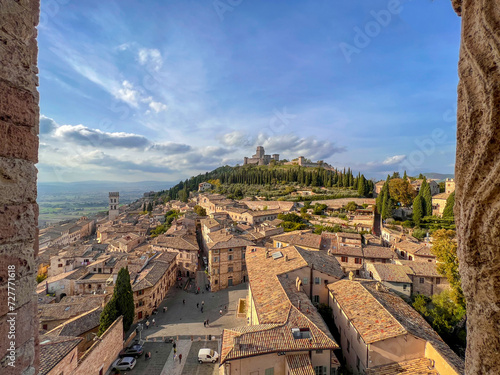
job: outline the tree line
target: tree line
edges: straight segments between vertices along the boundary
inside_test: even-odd
[[[321,167],[313,168],[302,167],[298,166],[290,168],[267,166],[235,166],[237,167],[224,166],[207,173],[198,175],[180,182],[173,187],[167,190],[159,192],[158,196],[171,200],[176,199],[186,202],[190,192],[198,190],[199,183],[211,180],[218,180],[221,184],[274,185],[298,184],[302,186],[315,187],[336,187],[357,190],[360,196],[369,196],[373,191],[373,181],[367,179],[361,174],[355,176],[350,168],[341,170],[328,170]]]

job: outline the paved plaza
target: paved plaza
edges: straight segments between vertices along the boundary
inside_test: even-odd
[[[189,293],[177,288],[172,288],[158,309],[159,313],[149,318],[150,325],[148,329],[144,328],[140,334],[141,339],[144,343],[145,352],[151,352],[151,359],[145,361],[145,356],[140,357],[135,368],[121,374],[174,375],[214,375],[218,374],[219,361],[215,364],[207,363],[199,364],[197,361],[199,348],[209,348],[215,350],[220,354],[220,337],[224,328],[238,327],[246,324],[245,318],[236,318],[237,305],[240,298],[245,298],[247,293],[247,284],[241,284],[215,293],[207,292],[197,294]],[[173,344],[164,340],[172,337],[176,343],[176,359],[174,360]],[[209,326],[205,328],[203,323],[208,318]],[[167,312],[163,312],[163,306],[167,306]],[[182,362],[178,358],[178,354],[182,354]],[[200,310],[203,302],[203,314]],[[154,317],[155,325],[151,324]]]

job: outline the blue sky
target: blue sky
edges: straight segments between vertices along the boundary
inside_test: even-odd
[[[455,157],[456,97],[460,20],[453,11],[449,0],[362,0],[339,2],[323,1],[200,0],[196,1],[53,0],[43,2],[39,32],[40,149],[39,180],[66,182],[86,180],[140,181],[144,180],[175,181],[227,164],[235,165],[254,153],[257,145],[264,145],[268,154],[277,153],[289,159],[302,155],[315,160],[324,160],[339,168],[350,167],[370,177],[379,178],[392,171],[453,173]]]

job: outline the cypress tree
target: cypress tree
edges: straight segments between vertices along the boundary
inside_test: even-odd
[[[419,227],[421,222],[422,217],[424,216],[423,207],[423,201],[421,196],[420,194],[414,199],[413,206],[413,220],[416,226]]]
[[[365,196],[366,187],[366,183],[365,179],[363,175],[361,175],[358,179],[358,195],[363,196]]]
[[[123,315],[123,326],[125,333],[129,329],[133,322],[135,311],[133,296],[131,285],[129,272],[127,268],[121,268],[118,274],[114,290],[113,299],[117,300],[116,301],[116,308],[118,315]]]
[[[119,315],[116,309],[116,302],[113,296],[110,301],[106,304],[100,316],[100,323],[98,332],[98,336],[101,336],[117,318]]]
[[[431,216],[432,214],[432,197],[430,187],[425,177],[424,179],[421,188],[422,194],[424,214],[424,216]]]
[[[406,181],[408,177],[407,176],[406,170],[405,169],[403,179]]]
[[[455,192],[454,192],[450,194],[450,195],[447,199],[445,208],[443,212],[443,217],[452,218],[454,218],[454,210],[455,196]]]

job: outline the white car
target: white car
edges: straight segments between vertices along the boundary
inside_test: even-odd
[[[132,357],[123,357],[125,358],[118,359],[113,363],[112,368],[112,369],[125,370],[130,370],[134,368],[136,364],[136,359]]]
[[[207,348],[203,348],[199,350],[198,358],[198,362],[200,363],[209,362],[214,363],[218,360],[219,356],[219,354],[215,351]]]

